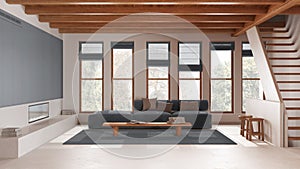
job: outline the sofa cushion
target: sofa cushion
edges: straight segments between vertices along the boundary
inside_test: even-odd
[[[105,121],[110,122],[128,122],[132,120],[133,118],[132,113],[129,111],[105,111],[107,112],[103,112],[102,115],[105,120]]]
[[[174,104],[172,106],[172,110],[175,111],[179,111],[180,107],[180,101],[178,100],[171,100],[168,102]]]
[[[151,104],[148,98],[142,98],[142,104],[143,102],[142,110],[144,111],[148,110],[151,106]]]
[[[180,111],[198,111],[199,109],[199,102],[195,101],[181,101],[180,104]]]
[[[199,111],[207,111],[208,109],[208,101],[206,100],[182,100],[179,102],[184,101],[197,101],[199,104]],[[179,111],[180,109],[180,103],[179,105]]]
[[[172,111],[172,106],[173,104],[172,103],[168,103],[159,101],[157,104],[157,110],[160,111],[171,113]]]
[[[170,113],[159,111],[154,111],[148,110],[150,111],[141,112],[137,112],[133,113],[133,119],[135,120],[149,122],[164,122],[168,121],[168,119],[171,115]]]
[[[143,107],[143,101],[141,100],[134,100],[134,106],[135,110],[142,111]]]
[[[157,108],[157,98],[151,98],[153,99],[148,99],[150,104],[150,106],[148,110],[156,110]]]
[[[184,100],[187,101],[195,101],[199,102],[199,111],[207,111],[208,109],[208,101],[206,100]],[[180,102],[182,101],[178,100],[171,100],[167,102],[172,103],[173,103],[172,110],[175,111],[179,111],[180,109]],[[134,100],[134,106],[136,110],[141,111],[142,111],[143,105],[142,100]],[[161,101],[165,101],[163,100],[158,100]]]
[[[206,100],[200,100],[199,109],[199,111],[207,111],[208,109],[208,101]]]

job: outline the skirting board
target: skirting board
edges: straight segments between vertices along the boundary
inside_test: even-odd
[[[0,140],[0,158],[17,158],[22,156],[28,153],[46,143],[57,137],[67,131],[74,127],[77,123],[77,115],[67,115],[61,116],[62,115],[55,117],[45,121],[41,122],[42,124],[36,123],[39,125],[33,125],[26,127],[22,130],[26,133],[19,137],[7,137],[9,138],[1,137]],[[43,126],[40,128],[36,127],[38,126]]]

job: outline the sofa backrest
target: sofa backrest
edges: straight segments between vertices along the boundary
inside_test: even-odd
[[[199,104],[199,111],[207,111],[208,109],[208,101],[206,100],[182,100],[185,101],[197,101]],[[179,111],[180,109],[180,104],[181,100],[157,100],[159,101],[173,103],[172,110],[175,111]],[[134,108],[139,111],[142,111],[143,107],[143,104],[142,100],[134,100]]]

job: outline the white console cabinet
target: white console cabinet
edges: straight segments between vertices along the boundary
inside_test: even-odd
[[[59,136],[70,129],[74,127],[77,123],[77,115],[60,115],[55,117],[38,122],[22,128],[22,135],[18,137],[0,137],[0,158],[17,158],[22,156],[37,148],[46,143]]]

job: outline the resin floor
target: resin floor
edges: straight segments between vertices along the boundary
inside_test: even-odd
[[[167,146],[155,145],[109,145],[105,146],[87,145],[62,145],[62,143],[86,127],[87,126],[77,126],[59,137],[46,144],[26,155],[18,159],[6,159],[0,160],[0,169],[103,169],[126,169],[139,168],[148,169],[152,168],[159,169],[163,169],[167,168],[174,169],[300,169],[300,148],[277,148],[263,142],[259,141],[250,142],[239,135],[239,127],[230,125],[214,126],[221,132],[239,144],[237,145],[171,145]]]

